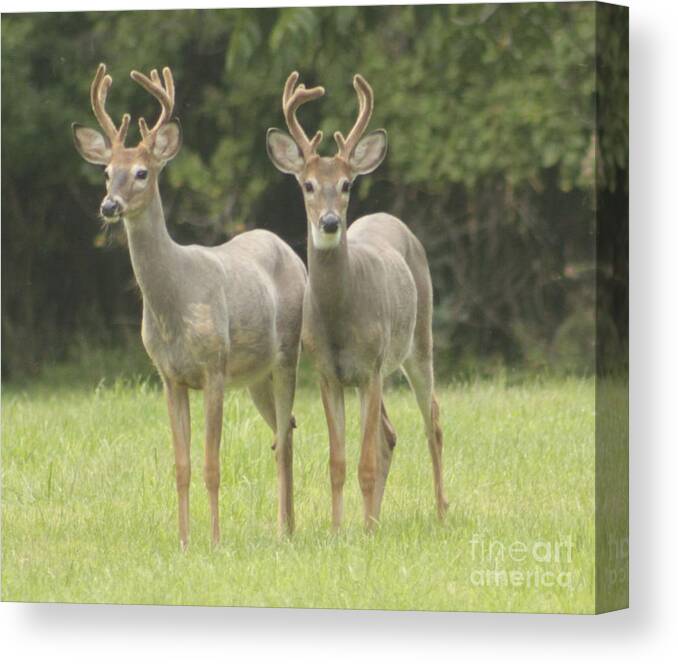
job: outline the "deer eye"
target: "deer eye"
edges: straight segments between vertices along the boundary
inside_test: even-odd
[[[304,184],[304,188],[306,192],[311,193],[313,193],[314,189],[314,186],[312,182],[308,181],[307,180]]]
[[[145,169],[138,169],[135,174],[136,179],[140,180],[144,180],[146,179],[148,175],[148,171]]]
[[[342,183],[341,190],[344,193],[348,193],[350,189],[350,182],[347,180],[346,180]]]

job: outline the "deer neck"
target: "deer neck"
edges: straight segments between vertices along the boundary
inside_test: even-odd
[[[179,287],[177,261],[180,248],[171,238],[168,233],[158,187],[156,183],[152,201],[143,211],[131,218],[124,218],[133,270],[145,302],[157,313],[172,309],[171,302],[176,304]]]
[[[309,275],[309,284],[310,292],[316,307],[325,318],[337,318],[350,301],[350,269],[348,247],[346,235],[346,226],[343,224],[341,239],[339,245],[333,249],[317,249],[314,245],[309,221],[307,248]]]

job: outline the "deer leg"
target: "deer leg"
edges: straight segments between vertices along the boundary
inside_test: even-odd
[[[268,376],[264,380],[249,387],[249,391],[253,402],[257,410],[270,428],[274,435],[273,443],[271,447],[275,451],[276,445],[276,440],[275,436],[276,428],[275,401],[273,391],[273,387],[272,376]]]
[[[208,378],[204,390],[205,432],[205,447],[204,480],[208,492],[211,515],[211,536],[213,546],[218,545],[220,539],[219,510],[220,462],[220,448],[222,429],[224,386],[223,376],[216,375]]]
[[[380,437],[379,436],[380,446],[379,450],[380,456],[380,460],[379,471],[377,475],[376,496],[376,516],[379,518],[386,483],[390,469],[394,449],[396,444],[397,436],[392,424],[387,414],[384,402],[382,399],[381,408]]]
[[[332,498],[332,528],[335,532],[340,528],[343,515],[343,488],[345,483],[346,469],[345,444],[345,416],[344,393],[343,388],[338,382],[321,379],[321,397],[325,413],[328,428],[330,449],[330,475]]]
[[[447,511],[449,504],[444,491],[442,462],[443,440],[442,431],[439,421],[439,406],[433,391],[433,371],[431,359],[419,360],[410,357],[405,363],[403,367],[416,399],[423,418],[432,462],[434,485],[438,516],[441,520]]]
[[[176,487],[178,498],[178,516],[180,545],[183,550],[187,549],[189,534],[189,490],[191,470],[190,465],[190,410],[188,394],[188,388],[166,380],[164,382],[169,414],[175,458]]]
[[[280,535],[286,531],[292,532],[294,525],[293,500],[292,445],[292,430],[295,425],[294,419],[291,413],[287,419],[290,423],[289,430],[285,437],[285,444],[279,444],[279,437],[277,428],[276,403],[273,378],[270,376],[263,381],[250,387],[250,394],[257,409],[274,433],[274,441],[272,448],[276,453],[276,461],[278,468],[278,489],[279,493],[278,510],[278,524]]]
[[[372,531],[378,521],[377,481],[381,471],[381,456],[380,452],[381,434],[382,380],[381,374],[377,372],[370,379],[368,384],[360,389],[362,424],[362,442],[358,473],[360,486],[363,494],[365,526],[368,531]]]
[[[292,534],[295,526],[293,499],[293,430],[295,423],[292,414],[296,383],[296,364],[290,367],[282,366],[275,369],[273,376],[273,392],[275,404],[276,439],[275,448],[278,482],[278,529],[279,535]]]

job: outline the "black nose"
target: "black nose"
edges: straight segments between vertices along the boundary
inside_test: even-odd
[[[320,220],[320,224],[321,228],[325,233],[332,234],[336,233],[339,227],[340,221],[339,217],[332,213],[330,213],[323,216]]]
[[[116,216],[119,212],[120,207],[118,202],[112,199],[107,198],[103,202],[101,206],[101,212],[104,217],[112,217]]]

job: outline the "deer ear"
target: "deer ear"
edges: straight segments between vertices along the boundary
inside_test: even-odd
[[[153,157],[160,162],[166,162],[174,158],[181,148],[182,142],[182,132],[179,120],[175,119],[159,128],[156,134],[152,150]]]
[[[370,173],[376,169],[382,162],[386,155],[388,143],[386,130],[380,129],[372,132],[363,137],[358,143],[351,154],[349,160],[349,164],[351,168],[356,175],[362,175]]]
[[[304,158],[299,148],[293,138],[286,133],[278,129],[273,128],[269,128],[267,132],[266,141],[267,150],[269,157],[278,170],[284,173],[293,174],[297,174],[301,172],[304,166]]]
[[[112,153],[110,141],[104,135],[97,131],[83,126],[73,122],[72,128],[74,143],[76,148],[81,156],[89,163],[100,165],[107,165],[111,159]]]

